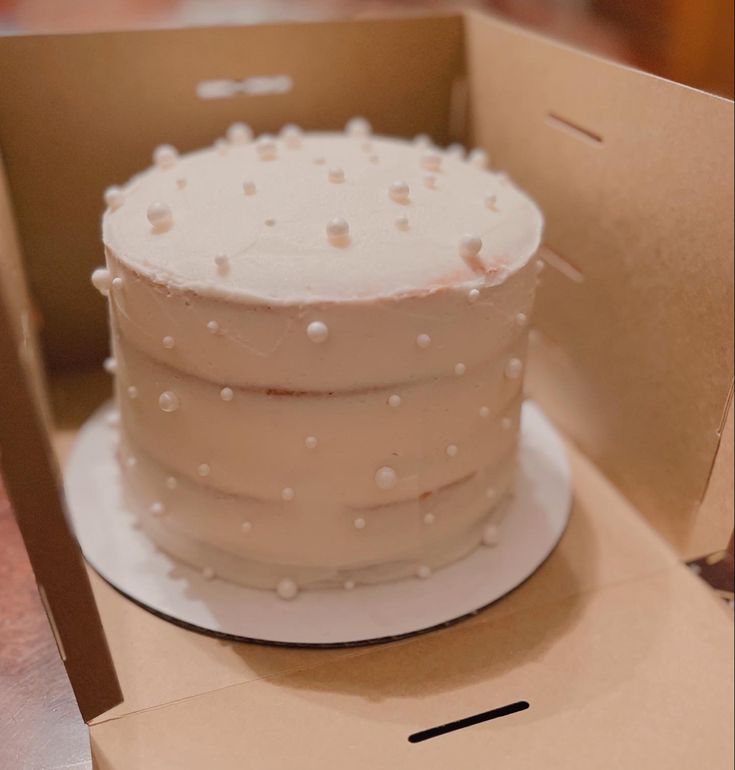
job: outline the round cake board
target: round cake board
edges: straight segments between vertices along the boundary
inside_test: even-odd
[[[336,646],[385,641],[447,625],[486,607],[525,581],[551,553],[565,529],[572,502],[570,469],[562,439],[536,404],[525,402],[522,412],[520,454],[515,496],[507,503],[497,546],[481,546],[464,559],[439,570],[426,579],[411,578],[373,586],[359,586],[351,591],[340,589],[302,592],[291,602],[278,598],[275,592],[244,587],[216,579],[207,581],[200,573],[157,549],[135,524],[135,518],[122,506],[121,476],[116,458],[117,429],[109,426],[105,419],[112,409],[110,403],[102,407],[81,428],[65,471],[65,488],[71,520],[86,560],[104,579],[125,596],[154,613],[186,627],[232,639],[285,645]]]

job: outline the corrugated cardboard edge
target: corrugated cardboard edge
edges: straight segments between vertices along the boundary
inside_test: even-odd
[[[536,307],[528,385],[535,399],[684,557],[705,546],[702,500],[707,498],[711,538],[720,538],[729,515],[722,495],[707,492],[733,376],[733,103],[581,52],[477,13],[467,14],[466,42],[473,138],[489,150],[494,167],[508,169],[512,177],[533,194],[547,217],[544,283]],[[726,537],[712,550],[724,547]]]
[[[34,571],[42,604],[46,612],[83,718],[88,721],[122,701],[122,695],[79,548],[66,520],[58,469],[50,446],[48,412],[34,334],[29,321],[31,309],[20,265],[18,244],[12,226],[12,212],[4,180],[0,175],[0,274],[2,278],[0,301],[0,390],[3,398],[0,416],[0,465],[5,486]]]

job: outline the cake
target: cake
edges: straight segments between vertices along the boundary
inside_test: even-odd
[[[535,258],[544,224],[537,206],[503,174],[487,171],[485,152],[435,148],[426,137],[408,141],[373,135],[365,120],[353,119],[343,133],[308,133],[289,125],[277,136],[253,137],[249,127],[237,123],[214,146],[182,156],[168,144],[155,149],[153,166],[123,186],[107,189],[103,226],[106,266],[95,270],[92,283],[109,299],[112,355],[104,364],[115,377],[116,410],[108,420],[119,433],[119,464],[125,505],[144,532],[163,551],[210,577],[273,591],[286,600],[305,590],[345,588],[409,578],[421,578],[502,537],[503,502],[513,493],[527,336],[539,265]]]

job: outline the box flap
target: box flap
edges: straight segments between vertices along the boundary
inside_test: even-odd
[[[7,196],[0,196],[0,274],[3,280],[0,295],[0,442],[0,465],[5,486],[31,561],[42,603],[46,611],[83,717],[88,720],[120,702],[122,697],[95,603],[76,540],[70,532],[64,512],[57,467],[50,447],[42,380],[34,350],[34,335],[29,323],[30,308],[20,272],[15,267],[16,256]],[[4,186],[0,176],[0,192]]]
[[[733,103],[614,64],[472,13],[467,18],[466,45],[473,137],[490,151],[493,167],[506,170],[538,199],[546,217],[546,269],[534,320],[537,328],[530,381],[531,393],[640,509],[682,552],[686,551],[719,442],[719,433],[733,377]]]

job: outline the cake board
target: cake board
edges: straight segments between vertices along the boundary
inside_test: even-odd
[[[230,639],[284,645],[313,646],[343,646],[386,641],[444,626],[480,611],[524,582],[548,557],[564,532],[572,504],[571,474],[563,440],[536,404],[527,400],[522,409],[519,466],[514,497],[506,503],[499,541],[494,547],[481,546],[464,559],[434,572],[428,579],[409,578],[385,584],[357,587],[351,591],[340,589],[301,592],[293,601],[280,599],[275,592],[249,588],[215,579],[207,580],[197,571],[156,548],[122,505],[121,477],[116,456],[117,430],[106,423],[113,404],[104,405],[92,415],[79,432],[65,470],[65,488],[70,518],[86,560],[99,575],[125,596],[156,615],[188,628]]]

